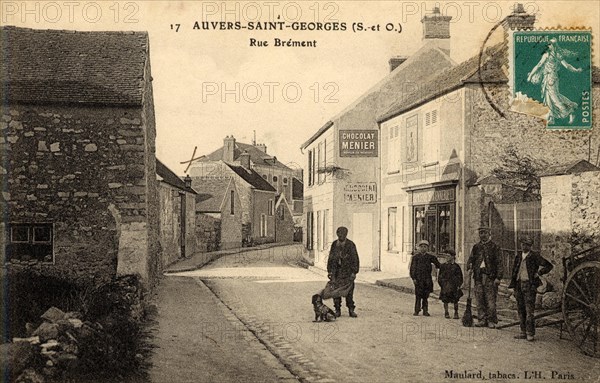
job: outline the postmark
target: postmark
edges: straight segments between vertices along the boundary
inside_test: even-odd
[[[509,103],[511,111],[527,114],[544,119],[548,129],[592,129],[592,30],[580,29],[578,30],[524,30],[511,32],[509,42],[509,73],[511,90]]]

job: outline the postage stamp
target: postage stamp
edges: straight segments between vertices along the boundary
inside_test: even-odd
[[[510,104],[511,110],[543,118],[546,122],[548,129],[592,129],[592,34],[590,30],[528,30],[513,32],[509,41],[512,49],[510,57],[511,84],[512,88]]]

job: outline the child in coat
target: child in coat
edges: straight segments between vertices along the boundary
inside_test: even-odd
[[[449,302],[454,304],[454,319],[459,319],[458,310],[458,302],[463,293],[461,289],[463,282],[463,276],[462,271],[459,265],[455,263],[455,251],[449,248],[446,252],[449,257],[447,262],[441,265],[438,278],[438,282],[441,288],[439,299],[444,303],[445,318],[450,318],[448,307]]]

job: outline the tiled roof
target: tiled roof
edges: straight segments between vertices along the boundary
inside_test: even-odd
[[[355,128],[360,125],[360,129],[377,128],[375,118],[390,108],[393,103],[404,98],[405,94],[413,89],[421,82],[431,78],[441,71],[454,65],[447,53],[434,46],[427,44],[416,52],[337,115],[332,118],[301,146],[302,150],[307,147],[332,126],[339,123],[339,129]]]
[[[506,48],[502,43],[487,49],[480,60],[483,64],[481,74],[481,79],[478,71],[480,59],[479,54],[456,66],[446,69],[436,76],[417,86],[415,90],[398,99],[387,111],[378,117],[378,122],[383,122],[404,112],[427,102],[434,98],[450,92],[461,87],[466,83],[478,82],[489,83],[506,83],[508,79],[502,70],[502,59]]]
[[[222,204],[232,178],[220,178],[206,177],[204,178],[194,178],[192,183],[194,188],[199,193],[196,197],[196,211],[208,213],[211,212],[220,212]]]
[[[565,164],[561,164],[548,166],[542,176],[559,175],[587,172],[590,171],[599,171],[600,168],[584,159],[575,160]]]
[[[164,182],[183,191],[184,191],[196,194],[196,192],[194,189],[186,187],[185,182],[158,159],[156,159],[156,173],[162,180]]]
[[[259,190],[276,192],[276,189],[272,186],[264,179],[257,173],[251,169],[247,169],[241,166],[237,166],[229,164],[225,164],[228,166],[239,176],[248,183],[256,189]]]
[[[377,118],[378,122],[383,122],[392,118],[402,113],[415,108],[433,99],[457,89],[468,83],[483,83],[487,84],[496,83],[507,83],[508,79],[502,67],[505,63],[507,55],[507,45],[501,43],[487,49],[482,55],[481,62],[483,63],[481,72],[478,71],[480,59],[478,54],[456,66],[447,69],[428,81],[422,83],[422,85],[417,86],[416,90],[402,97],[384,113]],[[596,67],[592,67],[592,82],[596,83],[600,83],[600,68]]]
[[[295,200],[302,200],[303,198],[303,182],[298,179],[294,176],[292,179],[292,199]]]
[[[73,103],[119,105],[141,105],[144,83],[151,79],[144,79],[144,68],[148,57],[149,45],[147,32],[88,32],[57,30],[38,30],[6,26],[0,28],[0,32],[2,43],[0,73],[5,101],[36,103]]]
[[[234,161],[238,161],[241,154],[245,151],[247,151],[253,164],[288,169],[286,170],[291,170],[291,169],[279,161],[275,159],[275,157],[267,154],[258,148],[252,145],[239,142],[236,141],[234,151]],[[209,154],[201,160],[208,161],[206,160],[214,161],[223,160],[223,146],[215,151]]]

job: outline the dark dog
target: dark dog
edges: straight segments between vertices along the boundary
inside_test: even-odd
[[[314,322],[319,322],[324,321],[328,322],[336,319],[335,314],[333,310],[323,303],[321,295],[316,294],[312,296],[312,302],[315,314],[315,318]]]

